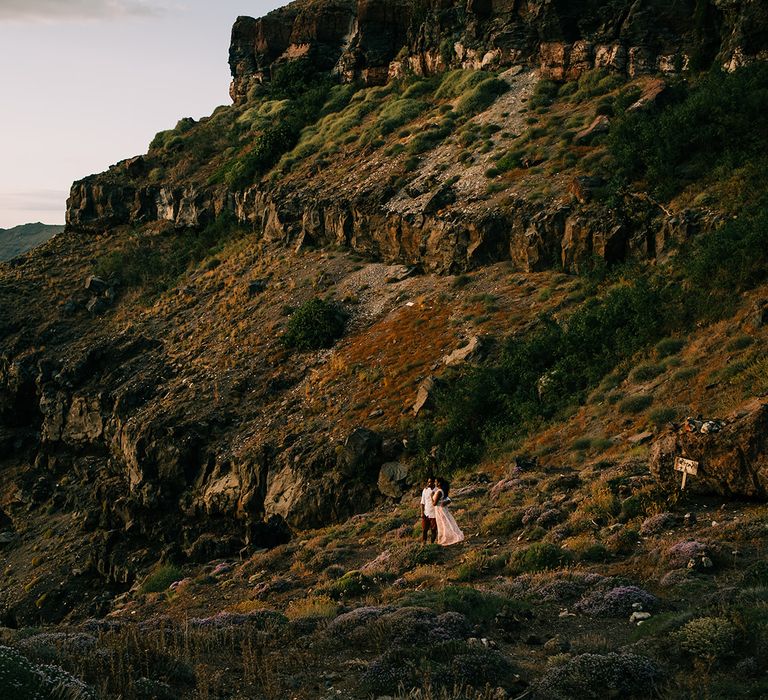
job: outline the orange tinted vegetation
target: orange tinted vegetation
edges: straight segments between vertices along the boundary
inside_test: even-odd
[[[372,326],[365,334],[356,335],[349,341],[339,346],[332,360],[315,374],[308,384],[308,394],[315,396],[346,386],[346,402],[327,407],[332,415],[343,416],[346,421],[366,418],[371,411],[381,407],[385,414],[379,420],[390,427],[396,424],[402,412],[411,407],[418,389],[418,378],[428,375],[432,364],[440,359],[455,343],[454,332],[448,322],[449,309],[434,300],[421,297],[412,307],[404,306]]]

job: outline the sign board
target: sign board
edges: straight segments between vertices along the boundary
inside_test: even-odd
[[[674,470],[682,472],[681,490],[685,488],[687,477],[689,475],[697,475],[699,463],[693,460],[677,456],[675,459],[674,466]]]

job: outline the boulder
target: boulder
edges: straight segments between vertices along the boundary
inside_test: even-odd
[[[104,280],[95,276],[91,275],[86,280],[84,285],[85,289],[95,294],[100,294],[106,291],[109,287],[108,283]]]
[[[760,300],[754,305],[751,316],[749,320],[750,324],[756,329],[759,329],[768,324],[768,300]]]
[[[413,411],[414,415],[418,415],[421,410],[427,405],[431,397],[431,393],[434,389],[436,384],[434,377],[430,376],[423,380],[419,387],[416,400],[413,406]]]
[[[589,143],[597,136],[608,132],[610,127],[610,119],[605,115],[598,115],[590,125],[575,135],[573,141],[577,145],[585,145]]]
[[[348,476],[362,476],[380,463],[382,439],[380,435],[366,428],[358,427],[348,436],[338,456],[337,465],[342,474]]]
[[[454,366],[462,364],[478,352],[481,346],[481,339],[477,336],[473,336],[466,344],[443,357],[443,363],[447,366]]]
[[[698,462],[697,474],[687,477],[686,490],[700,494],[715,494],[725,496],[765,499],[768,494],[768,403],[755,400],[742,407],[740,411],[723,422],[721,430],[710,432],[689,431],[682,428],[670,427],[661,434],[652,445],[649,466],[652,473],[659,481],[671,488],[679,488],[682,474],[674,470],[675,458],[679,456]]]
[[[389,462],[381,466],[378,479],[378,489],[385,495],[392,498],[399,498],[403,496],[407,489],[407,484],[409,473],[408,467],[399,462]]]
[[[657,105],[661,104],[669,93],[669,88],[665,81],[661,79],[657,79],[649,82],[636,102],[631,105],[627,110],[629,112],[643,111]]]

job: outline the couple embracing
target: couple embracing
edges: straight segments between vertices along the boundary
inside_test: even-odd
[[[422,493],[421,500],[422,530],[422,542],[426,544],[428,535],[431,542],[446,546],[460,542],[464,539],[464,535],[458,526],[448,508],[450,503],[448,482],[444,479],[440,478],[429,477],[427,484]]]

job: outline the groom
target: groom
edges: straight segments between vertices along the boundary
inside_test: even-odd
[[[422,490],[421,501],[422,539],[422,543],[427,544],[427,535],[429,534],[431,543],[435,543],[437,532],[437,525],[435,517],[435,511],[432,498],[435,485],[435,478],[429,476],[426,487]]]

